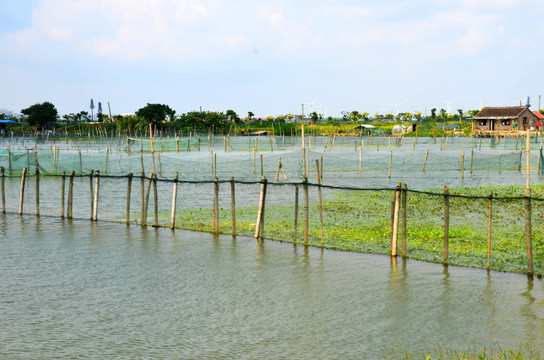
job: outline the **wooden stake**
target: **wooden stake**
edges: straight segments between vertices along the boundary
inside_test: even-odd
[[[323,216],[322,195],[321,190],[320,173],[319,164],[319,160],[317,159],[315,160],[316,164],[316,174],[318,186],[318,192],[319,206],[320,222],[321,240],[321,244],[325,243],[324,242],[324,233]]]
[[[1,180],[0,186],[1,190],[2,208],[2,213],[6,213],[5,191],[5,171],[4,167],[0,167],[0,182]]]
[[[152,164],[153,174],[157,173],[156,172],[155,166],[154,149],[154,139],[152,131],[152,126],[153,125],[149,124],[150,133],[151,156],[152,154]]]
[[[461,178],[463,181],[464,177],[464,152],[461,148],[460,151],[460,166]]]
[[[93,212],[93,221],[97,221],[98,217],[98,210],[99,190],[99,182],[100,174],[99,170],[96,170],[95,183]]]
[[[404,182],[403,187],[403,189],[401,195],[402,213],[401,218],[402,216],[402,256],[405,257],[407,252],[407,246],[406,242],[407,234],[407,186]]]
[[[39,184],[40,180],[39,170],[37,166],[36,168],[35,179],[35,189],[36,193],[35,196],[36,212],[36,216],[40,217],[40,188]]]
[[[84,173],[82,171],[82,156],[81,151],[82,150],[78,149],[79,159],[79,172],[80,174]]]
[[[527,257],[528,275],[533,275],[533,262],[532,241],[532,226],[531,219],[532,215],[531,200],[531,189],[526,187],[525,192],[525,225],[526,245]]]
[[[397,250],[398,232],[399,218],[400,200],[401,184],[399,181],[397,184],[397,188],[395,191],[394,205],[393,220],[393,228],[391,238],[391,256],[397,256]]]
[[[143,154],[144,153],[140,152],[140,156],[141,168],[141,173],[144,173],[145,175],[144,163],[143,158]]]
[[[470,169],[470,173],[472,176],[473,168],[473,164],[474,152],[474,148],[471,148],[471,152]],[[506,144],[506,141],[505,142]]]
[[[159,175],[162,176],[162,167],[161,162],[160,153],[161,152],[157,153],[159,166]]]
[[[445,186],[444,187],[444,251],[443,258],[445,263],[449,262],[448,261],[449,243],[449,207],[450,209],[449,200],[449,190],[447,185]]]
[[[126,209],[126,218],[125,222],[128,226],[130,223],[130,217],[131,197],[131,190],[132,186],[133,174],[132,172],[129,172],[128,177],[127,190]]]
[[[153,173],[152,172],[149,176],[145,198],[144,205],[144,211],[142,212],[141,223],[143,225],[147,225],[147,217],[149,198],[151,190],[151,186],[153,177]]]
[[[264,218],[265,204],[266,194],[267,182],[266,177],[263,176],[261,179],[261,187],[258,212],[256,224],[255,237],[257,239],[260,237],[264,237]]]
[[[360,147],[359,150],[359,171],[361,174],[362,170],[362,147]]]
[[[231,215],[232,221],[231,219],[232,225],[232,232],[233,236],[236,236],[236,217],[235,198],[235,188],[234,177],[230,176],[231,188]]]
[[[158,219],[158,200],[157,181],[157,176],[154,172],[152,176],[153,180],[153,184],[154,202],[154,227],[158,227],[159,226]]]
[[[304,206],[304,243],[307,244],[308,242],[309,218],[309,202],[308,189],[308,185],[307,178],[305,177],[303,178]]]
[[[174,175],[173,191],[172,196],[171,218],[170,220],[171,220],[170,228],[173,229],[175,228],[175,217],[176,209],[177,197],[178,177],[178,172],[176,171]]]
[[[298,241],[297,240],[298,222],[298,217],[299,197],[299,190],[298,186],[295,186],[295,195],[294,214],[294,242]]]
[[[427,148],[425,153],[423,165],[422,171],[424,172],[425,170],[425,168],[427,160],[429,149],[430,148]]]
[[[261,175],[261,179],[264,175],[263,162],[263,157],[261,153],[260,155],[260,163]]]
[[[75,172],[72,170],[70,174],[68,192],[68,196],[67,217],[68,219],[72,219],[73,204],[73,181]]]
[[[219,185],[217,176],[215,176],[214,181],[214,194],[213,215],[213,221],[212,226],[213,232],[218,233],[219,231]]]
[[[108,164],[108,159],[109,149],[106,145],[105,163],[104,173],[107,174]]]
[[[24,168],[22,173],[20,191],[19,211],[19,215],[22,215],[23,211],[24,191],[26,178],[27,170],[28,169]]]
[[[89,180],[90,190],[90,219],[93,220],[94,208],[94,196],[93,181],[93,177],[94,169],[91,169],[90,172]]]
[[[488,228],[487,249],[487,259],[486,266],[489,271],[490,268],[490,260],[491,246],[492,226],[492,205],[493,191],[490,191],[489,195],[488,208]]]
[[[140,202],[140,222],[143,227],[144,224],[144,212],[146,212],[145,195],[145,175],[142,171],[140,174]]]
[[[392,165],[393,153],[391,150],[390,153],[389,167],[388,172],[388,178],[391,178],[391,171]]]

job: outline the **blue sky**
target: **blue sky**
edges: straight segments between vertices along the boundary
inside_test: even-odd
[[[538,108],[538,96],[543,93],[544,75],[544,2],[540,0],[424,0],[417,1],[339,0],[258,1],[190,0],[0,0],[0,108],[17,112],[35,103],[50,101],[64,114],[88,109],[91,98],[102,103],[105,112],[109,101],[113,113],[132,113],[147,103],[164,103],[181,113],[201,108],[214,111],[234,110],[244,117],[250,110],[258,116],[300,113],[302,103],[314,103],[312,109],[331,116],[340,116],[341,111],[365,111],[372,114],[421,111],[429,114],[432,107],[447,109],[447,101],[453,101],[450,111],[475,109],[484,106],[518,105],[525,96],[531,96],[533,109]]]

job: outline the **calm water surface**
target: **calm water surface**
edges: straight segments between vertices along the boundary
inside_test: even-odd
[[[462,351],[471,348],[529,346],[538,357],[544,354],[544,319],[544,281],[516,274],[492,273],[474,269],[450,268],[414,261],[392,263],[389,257],[324,251],[268,241],[259,244],[252,239],[185,232],[82,221],[69,222],[54,218],[7,215],[0,218],[0,358],[10,359],[63,358],[312,358],[384,358],[405,350],[415,354],[429,353],[437,347]]]

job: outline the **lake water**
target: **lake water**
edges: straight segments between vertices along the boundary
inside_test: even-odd
[[[393,357],[405,351],[418,355],[431,353],[437,348],[458,350],[528,346],[537,359],[544,354],[544,323],[544,282],[540,279],[529,279],[523,275],[450,267],[414,261],[392,261],[390,257],[329,251],[270,241],[258,242],[251,238],[223,236],[162,229],[132,227],[104,222],[94,223],[84,220],[70,222],[54,217],[19,216],[11,214],[0,216],[0,358],[10,359],[63,358],[239,358],[243,359],[266,358],[376,358]]]

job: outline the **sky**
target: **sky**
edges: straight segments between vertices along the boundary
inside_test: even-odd
[[[235,110],[242,118],[251,110],[257,117],[301,113],[303,103],[305,112],[316,111],[326,116],[339,117],[342,111],[356,111],[376,114],[421,111],[428,115],[432,108],[467,111],[485,106],[514,106],[530,96],[533,109],[537,109],[544,82],[544,0],[258,0],[0,0],[0,108],[17,112],[34,104],[49,101],[63,114],[88,111],[91,98],[107,113],[109,103],[112,114],[133,113],[148,103],[167,104],[179,114],[195,110],[218,111]]]

